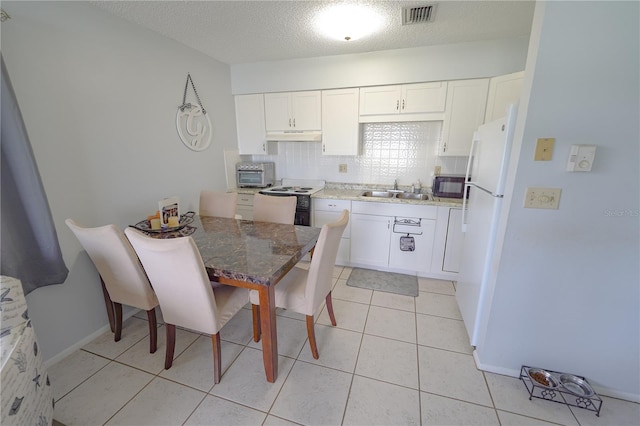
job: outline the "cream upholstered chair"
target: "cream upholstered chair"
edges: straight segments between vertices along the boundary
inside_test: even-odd
[[[256,221],[269,222],[293,225],[295,220],[295,214],[297,197],[293,196],[271,196],[258,193],[254,195],[253,204],[253,220]]]
[[[175,327],[179,326],[211,335],[212,339],[214,366],[214,382],[219,384],[221,376],[221,365],[220,330],[248,301],[248,290],[230,286],[222,285],[213,289],[210,283],[202,258],[192,237],[182,237],[170,239],[157,239],[149,237],[129,227],[125,232],[145,269],[158,297],[166,327],[167,343],[165,359],[165,369],[172,367],[175,344]]]
[[[114,339],[117,343],[121,338],[122,324],[122,304],[146,310],[149,323],[150,343],[150,352],[154,353],[157,348],[157,324],[155,308],[158,304],[158,300],[134,251],[121,229],[112,224],[93,228],[83,227],[71,219],[66,219],[65,223],[74,233],[98,270],[102,283],[111,329],[115,334]]]
[[[323,225],[308,270],[297,267],[292,268],[275,287],[275,299],[276,307],[292,310],[306,316],[307,331],[312,355],[316,360],[319,356],[315,339],[314,322],[314,315],[325,299],[328,312],[332,325],[337,326],[333,310],[331,294],[333,270],[341,237],[349,219],[349,210],[344,210],[340,219],[336,222]],[[258,341],[260,336],[259,319],[259,296],[257,291],[251,289],[250,293],[254,322],[254,340]]]
[[[221,192],[204,190],[200,192],[199,213],[202,216],[212,216],[228,218],[234,218],[236,215],[237,192]]]

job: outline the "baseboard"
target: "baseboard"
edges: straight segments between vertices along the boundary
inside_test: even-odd
[[[45,368],[47,368],[56,363],[60,361],[70,355],[77,350],[83,347],[105,332],[110,331],[110,326],[111,325],[107,324],[100,328],[93,333],[77,342],[71,346],[62,351],[56,355],[48,359],[43,361]],[[131,311],[123,314],[123,322],[141,311],[133,308]]]
[[[636,394],[628,393],[613,389],[601,386],[597,386],[592,383],[591,384],[596,393],[602,396],[606,396],[619,399],[637,403],[640,403],[640,395]],[[520,369],[512,369],[490,365],[483,364],[480,360],[476,350],[473,351],[473,356],[476,366],[480,370],[492,373],[518,378],[520,377]]]

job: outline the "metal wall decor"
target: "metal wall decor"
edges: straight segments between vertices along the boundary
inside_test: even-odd
[[[199,97],[193,81],[188,73],[185,86],[182,104],[178,107],[176,118],[176,126],[178,134],[183,143],[190,149],[194,151],[201,151],[206,149],[210,145],[212,136],[212,125],[208,115]],[[196,97],[197,104],[187,103],[187,91],[190,83]]]

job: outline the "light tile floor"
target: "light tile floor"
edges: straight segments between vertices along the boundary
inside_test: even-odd
[[[211,342],[209,336],[178,329],[174,364],[170,370],[164,370],[165,332],[160,314],[157,352],[150,355],[146,314],[140,312],[125,322],[122,341],[115,343],[110,331],[48,369],[56,401],[54,418],[67,425],[364,425],[636,425],[640,424],[640,404],[604,397],[600,418],[591,412],[546,401],[528,399],[528,393],[520,379],[477,371],[454,297],[454,284],[449,281],[419,279],[420,294],[415,298],[345,286],[351,268],[335,267],[334,308],[338,326],[331,327],[325,308],[317,317],[316,330],[320,359],[314,360],[310,354],[304,319],[301,315],[279,310],[277,320],[279,352],[279,375],[275,384],[266,383],[260,345],[252,341],[251,308],[244,309],[221,330],[223,370],[222,382],[214,386]]]

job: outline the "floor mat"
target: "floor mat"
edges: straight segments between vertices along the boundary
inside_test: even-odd
[[[410,296],[418,297],[418,282],[416,276],[407,275],[359,268],[354,268],[349,277],[347,284],[349,286],[362,288]]]

